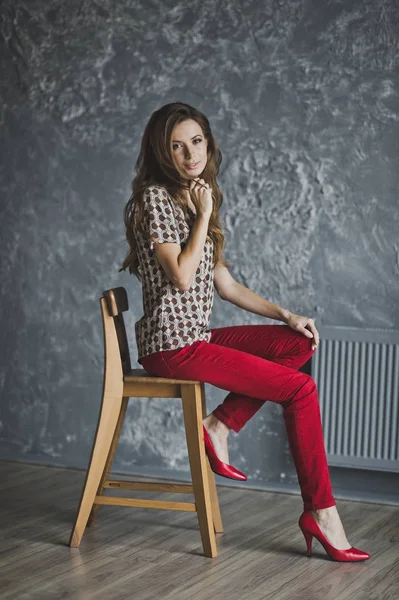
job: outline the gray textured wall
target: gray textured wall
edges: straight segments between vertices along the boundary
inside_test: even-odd
[[[295,312],[315,317],[317,324],[397,328],[399,280],[398,141],[399,97],[397,3],[389,0],[232,2],[137,1],[119,2],[26,2],[6,0],[1,4],[1,194],[1,296],[0,445],[2,457],[79,467],[87,464],[100,404],[103,359],[102,332],[98,299],[104,289],[120,285],[127,287],[132,311],[127,321],[133,359],[136,354],[134,323],[142,314],[140,284],[134,277],[117,272],[126,251],[122,217],[143,129],[152,111],[168,101],[183,100],[206,112],[224,156],[219,182],[225,194],[226,252],[234,277],[264,297]],[[188,466],[181,409],[178,400],[132,400],[114,466],[121,471],[188,477]],[[299,489],[289,449],[280,407],[268,402],[239,435],[230,435],[230,461],[249,474],[249,485],[295,491]],[[210,326],[271,322],[216,299]],[[209,410],[215,407],[228,392],[206,385]],[[348,473],[336,476],[338,486]]]

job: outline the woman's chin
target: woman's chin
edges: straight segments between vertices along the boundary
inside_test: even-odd
[[[200,168],[199,169],[195,169],[190,172],[191,171],[187,171],[187,177],[190,179],[194,179],[200,177],[204,169]]]
[[[201,177],[204,170],[204,168],[198,168],[200,169],[189,170],[185,169],[185,179],[188,181],[194,180],[195,179]]]

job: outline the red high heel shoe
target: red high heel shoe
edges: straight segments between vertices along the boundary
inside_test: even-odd
[[[312,552],[312,543],[313,535],[322,544],[328,555],[332,560],[346,562],[360,561],[367,560],[371,556],[366,552],[362,551],[354,547],[344,550],[337,549],[330,544],[318,525],[312,514],[309,512],[303,512],[299,519],[299,526],[306,540],[308,555],[311,556]]]
[[[227,478],[239,480],[247,480],[247,476],[243,473],[236,469],[232,466],[228,464],[221,461],[217,456],[212,443],[208,433],[203,425],[204,437],[205,449],[208,457],[211,468],[213,472]]]

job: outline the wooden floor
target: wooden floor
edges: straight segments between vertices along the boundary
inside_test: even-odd
[[[303,505],[300,496],[223,487],[218,477],[218,489],[225,532],[217,536],[219,555],[213,559],[203,557],[196,513],[101,506],[95,526],[86,530],[79,548],[69,549],[68,542],[84,479],[82,471],[7,462],[0,463],[1,534],[0,539],[0,600],[60,600],[66,598],[74,600],[210,600],[356,600],[399,600],[399,507],[336,500],[350,544],[370,552],[369,561],[349,564],[331,561],[320,544],[313,539],[313,557],[307,557],[305,541],[297,523]],[[136,496],[180,500],[192,499],[189,495],[136,492]]]

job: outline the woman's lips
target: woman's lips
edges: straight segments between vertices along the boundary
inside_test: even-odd
[[[197,161],[199,162],[190,165],[186,165],[187,168],[189,169],[193,169],[197,167],[199,165],[200,161]]]

